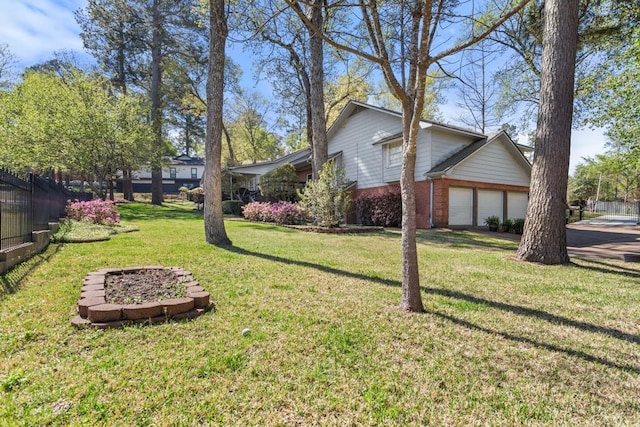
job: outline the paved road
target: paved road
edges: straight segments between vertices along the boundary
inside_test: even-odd
[[[619,225],[608,223],[594,223],[584,222],[567,225],[567,244],[570,257],[574,257],[590,259],[609,259],[624,260],[624,254],[640,254],[640,226],[627,224]],[[486,232],[495,237],[518,241],[521,236],[509,233],[495,233]]]
[[[640,254],[640,226],[628,225],[575,223],[567,226],[567,240],[569,255],[575,257],[597,259],[615,259],[624,260],[624,254]]]

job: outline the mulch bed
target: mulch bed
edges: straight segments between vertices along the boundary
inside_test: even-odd
[[[127,304],[136,303],[138,304],[163,300],[163,299],[180,298],[186,296],[185,287],[180,285],[177,275],[172,270],[159,269],[154,270],[142,270],[127,272],[120,274],[114,274],[106,276],[105,284],[106,302],[113,304]]]
[[[210,302],[210,294],[195,280],[190,272],[178,267],[149,266],[144,267],[106,268],[87,274],[83,281],[78,306],[78,315],[70,321],[75,327],[108,328],[119,327],[132,324],[154,324],[173,320],[190,319],[203,314],[214,306]]]

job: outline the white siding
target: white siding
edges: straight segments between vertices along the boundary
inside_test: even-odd
[[[346,178],[358,182],[358,188],[368,188],[386,185],[383,175],[383,145],[374,143],[390,136],[397,134],[402,131],[400,118],[384,113],[366,109],[359,112],[348,118],[343,126],[337,130],[329,142],[329,153],[342,151],[342,157]]]
[[[473,189],[469,188],[455,187],[449,187],[449,212],[448,225],[472,225],[473,221]]]
[[[400,179],[400,166],[387,168],[384,144],[375,144],[379,141],[402,132],[401,118],[393,115],[373,110],[365,109],[349,117],[341,128],[336,130],[329,142],[329,153],[341,151],[347,179],[357,181],[359,189],[382,186]],[[415,180],[425,180],[425,173],[430,169],[429,130],[421,130],[418,137]]]
[[[507,201],[508,217],[512,219],[525,218],[527,209],[528,199],[528,194],[524,192],[508,192],[507,197]]]
[[[495,183],[502,184],[528,186],[530,181],[530,177],[502,143],[498,140],[494,140],[457,166],[453,170],[448,176],[454,179]]]
[[[425,171],[429,170],[433,167],[439,164],[474,141],[471,137],[440,131],[442,130],[431,130],[432,140],[431,153],[432,159],[432,163]]]
[[[478,225],[485,225],[485,219],[491,216],[496,216],[503,220],[503,207],[504,197],[502,191],[490,190],[478,190],[478,214],[477,219]]]

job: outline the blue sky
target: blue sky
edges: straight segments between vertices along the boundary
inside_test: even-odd
[[[0,44],[8,44],[10,51],[19,59],[18,70],[52,58],[53,52],[65,49],[83,53],[83,46],[78,34],[80,30],[74,18],[74,11],[86,5],[86,0],[0,0]],[[573,131],[572,148],[570,167],[572,171],[582,158],[604,152],[605,137],[601,129]],[[446,119],[453,122],[460,114],[452,103],[441,107]],[[263,88],[267,85],[252,82],[252,70],[244,69],[243,84],[248,87]],[[249,55],[242,55],[242,50],[236,47],[233,51],[234,60],[245,68],[249,68],[251,64],[243,64],[242,59],[247,59]]]

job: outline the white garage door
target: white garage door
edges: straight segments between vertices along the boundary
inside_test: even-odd
[[[485,225],[485,219],[491,216],[496,216],[503,220],[503,192],[494,190],[478,190],[478,214],[477,221],[479,226]]]
[[[528,199],[528,194],[524,192],[508,192],[508,214],[509,218],[513,219],[522,218],[524,219],[526,215]]]
[[[473,189],[469,188],[451,187],[449,189],[449,217],[448,221],[449,225],[472,225],[473,219]]]

